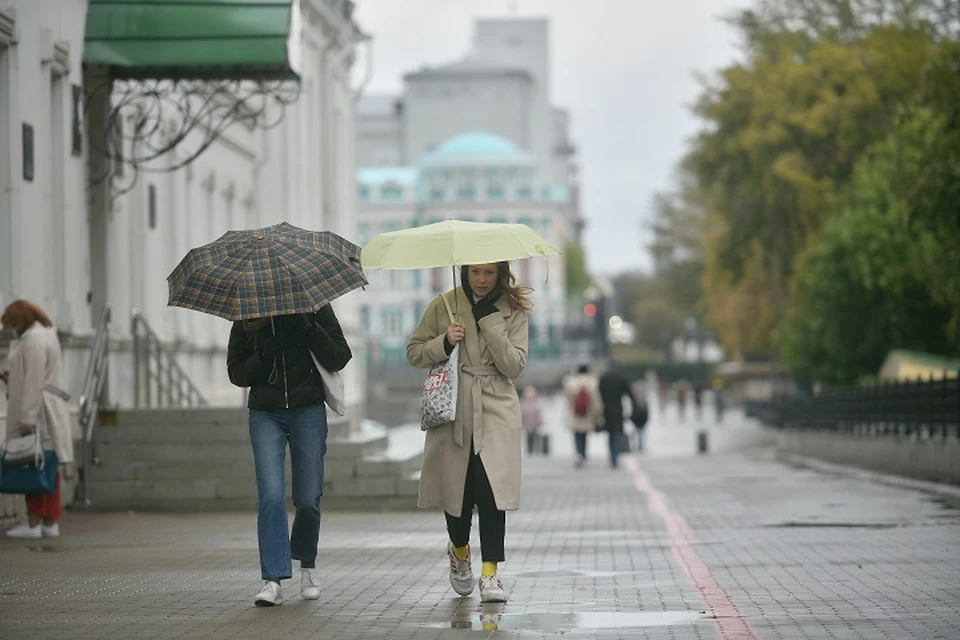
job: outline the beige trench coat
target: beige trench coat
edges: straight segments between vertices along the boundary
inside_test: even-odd
[[[74,461],[74,443],[67,402],[50,389],[62,389],[61,371],[62,355],[56,330],[34,323],[12,346],[8,360],[9,375],[6,436],[19,435],[19,424],[33,425],[40,429],[43,449],[56,451],[58,461],[62,464]]]
[[[486,470],[498,510],[515,510],[519,508],[522,434],[518,394],[512,380],[521,374],[526,364],[528,349],[528,320],[526,312],[512,309],[504,295],[495,304],[500,313],[486,316],[479,324],[475,321],[470,304],[463,289],[459,288],[444,294],[452,309],[456,309],[454,295],[459,299],[460,320],[465,325],[465,337],[460,348],[460,378],[456,419],[452,422],[426,431],[418,501],[419,508],[440,507],[454,517],[461,514],[471,440]],[[428,368],[445,360],[444,339],[450,320],[442,300],[438,296],[428,306],[407,345],[407,359],[413,367]]]

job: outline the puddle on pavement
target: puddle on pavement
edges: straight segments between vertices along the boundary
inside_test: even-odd
[[[863,523],[841,522],[815,522],[793,521],[784,522],[761,525],[765,528],[843,528],[866,529],[888,529],[908,526],[908,523]]]
[[[705,612],[677,611],[643,612],[521,613],[502,613],[494,611],[469,611],[463,617],[455,616],[450,623],[450,627],[480,631],[512,630],[519,631],[559,633],[576,630],[624,629],[691,624],[710,618]],[[436,627],[442,625],[430,625]]]
[[[515,574],[517,578],[552,578],[585,577],[593,578],[625,576],[634,575],[636,571],[598,571],[564,570],[540,570],[536,571],[528,571]]]

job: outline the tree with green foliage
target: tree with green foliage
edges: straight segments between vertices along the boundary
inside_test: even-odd
[[[926,165],[926,155],[937,128],[928,127],[929,114],[918,114],[902,126],[890,139],[879,144],[861,161],[850,189],[847,207],[828,221],[819,240],[809,246],[800,258],[793,286],[792,306],[778,333],[784,364],[805,378],[830,383],[852,383],[877,371],[890,349],[899,348],[943,353],[950,348],[945,329],[950,312],[931,297],[929,284],[917,267],[918,249],[924,246],[908,228],[909,201],[904,196]]]
[[[816,288],[802,270],[820,268],[817,244],[829,242],[820,252],[843,245],[844,234],[830,224],[836,216],[852,217],[867,186],[852,184],[881,170],[862,168],[867,152],[898,134],[904,121],[920,108],[935,114],[941,135],[928,146],[928,164],[912,176],[914,191],[897,192],[912,205],[896,208],[905,217],[898,222],[913,240],[901,248],[910,255],[909,277],[927,287],[935,305],[960,309],[957,273],[950,273],[948,254],[958,246],[941,240],[957,237],[957,218],[943,203],[957,200],[957,145],[946,122],[958,108],[955,79],[960,77],[956,60],[945,53],[957,44],[960,4],[954,0],[757,0],[753,7],[730,18],[744,40],[744,60],[725,69],[706,86],[694,110],[706,123],[681,166],[693,182],[694,201],[707,212],[703,243],[703,301],[710,324],[728,350],[740,355],[776,357],[796,339],[800,310],[815,308]],[[951,336],[960,332],[960,310],[951,324]],[[791,326],[781,326],[789,310]],[[868,359],[859,359],[862,375]]]
[[[575,298],[580,296],[590,283],[591,278],[587,268],[583,249],[581,245],[577,243],[569,243],[564,246],[563,252],[565,272],[566,293],[569,298]]]

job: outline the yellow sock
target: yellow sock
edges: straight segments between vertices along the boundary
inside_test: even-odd
[[[487,577],[492,576],[497,574],[497,562],[483,562],[482,569],[482,576]]]
[[[469,544],[462,547],[454,547],[453,550],[454,554],[458,560],[465,560],[469,553]]]

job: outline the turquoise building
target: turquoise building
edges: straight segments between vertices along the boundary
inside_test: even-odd
[[[484,131],[472,131],[450,138],[421,156],[414,166],[360,167],[357,172],[358,234],[361,246],[380,233],[452,219],[483,222],[525,223],[561,249],[575,233],[570,227],[572,199],[567,186],[538,182],[537,157],[504,138]],[[370,285],[361,310],[368,340],[368,362],[372,372],[406,365],[405,344],[428,303],[438,294],[455,286],[453,271],[448,268],[408,271],[369,271]],[[560,358],[566,310],[563,260],[562,256],[516,261],[510,265],[520,283],[533,287],[535,308],[530,317],[530,358],[542,361]]]

